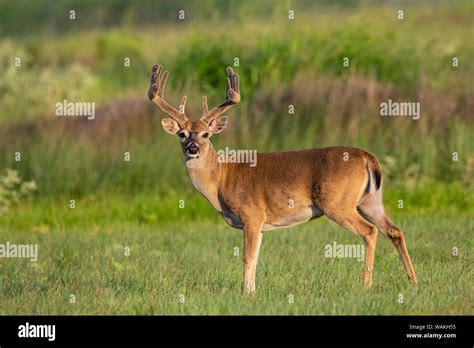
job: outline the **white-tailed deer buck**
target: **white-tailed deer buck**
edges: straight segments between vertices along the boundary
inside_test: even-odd
[[[206,97],[204,95],[202,117],[196,121],[189,120],[185,114],[186,95],[177,109],[169,105],[164,98],[164,90],[169,72],[162,72],[162,66],[155,64],[152,70],[151,83],[148,94],[150,100],[172,118],[164,118],[161,123],[167,133],[179,135],[187,172],[194,186],[224,218],[229,225],[244,231],[243,283],[244,291],[251,293],[255,291],[256,270],[263,231],[293,226],[325,215],[343,227],[362,237],[366,243],[364,279],[366,286],[371,287],[378,228],[391,240],[400,254],[410,281],[416,283],[416,275],[408,254],[402,230],[394,224],[385,213],[382,201],[382,176],[380,164],[374,156],[358,148],[340,147],[257,154],[257,166],[252,167],[245,163],[221,163],[210,141],[210,136],[221,132],[226,128],[227,118],[221,115],[240,101],[239,78],[231,68],[227,68],[226,91],[226,100],[209,111]]]

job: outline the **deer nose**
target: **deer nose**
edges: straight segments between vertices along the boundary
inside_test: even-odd
[[[191,143],[187,146],[187,150],[189,154],[193,154],[193,155],[198,153],[199,149],[199,146],[195,143]]]

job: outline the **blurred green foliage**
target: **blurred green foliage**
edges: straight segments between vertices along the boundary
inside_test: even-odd
[[[165,135],[145,114],[150,66],[157,60],[171,72],[166,94],[171,101],[177,101],[181,94],[190,94],[188,111],[192,117],[198,117],[200,94],[207,93],[212,104],[223,99],[225,69],[238,57],[243,101],[231,114],[230,129],[213,139],[217,148],[224,146],[252,148],[261,151],[276,151],[336,145],[358,146],[375,153],[382,161],[387,182],[400,188],[420,190],[438,182],[451,182],[459,189],[471,190],[474,154],[472,106],[474,65],[472,2],[458,1],[450,3],[434,2],[430,8],[402,1],[391,6],[372,2],[348,1],[328,4],[305,1],[257,2],[197,1],[88,1],[32,2],[0,0],[0,102],[0,168],[16,168],[24,177],[37,181],[40,196],[85,195],[99,190],[134,192],[146,190],[172,196],[193,192],[184,172],[176,139]],[[113,122],[107,125],[112,141],[101,132],[103,125],[92,123],[90,134],[82,138],[63,133],[54,115],[54,104],[65,99],[76,101],[95,101],[98,108],[129,96],[143,98],[143,109],[124,104],[116,121],[130,126],[126,135],[118,131],[119,125]],[[377,98],[423,101],[420,121],[387,119],[381,120],[376,103]],[[405,5],[405,21],[396,19],[397,4]],[[180,7],[186,10],[186,20],[182,22],[175,18]],[[123,151],[132,151],[132,162],[123,164]],[[287,17],[288,8],[295,8],[296,19],[290,22]],[[76,9],[76,21],[66,19],[69,9]],[[459,58],[460,66],[454,69],[450,63],[454,55]],[[12,153],[22,151],[23,161],[15,162]],[[288,117],[288,104],[295,104],[296,114]],[[138,122],[145,122],[150,131],[142,131]],[[452,152],[459,152],[459,162],[452,161]],[[21,57],[21,69],[13,64],[16,57]],[[350,59],[350,67],[342,66],[344,56]],[[159,120],[162,116],[157,109],[153,116]],[[124,59],[130,59],[130,67],[125,66]]]
[[[187,19],[193,21],[220,21],[231,15],[239,21],[252,17],[270,18],[280,11],[287,11],[290,7],[296,11],[303,11],[329,5],[344,8],[351,7],[368,2],[364,0],[340,0],[336,3],[329,0],[320,1],[316,2],[312,0],[282,0],[276,1],[270,0],[248,1],[208,0],[195,1],[191,0],[138,0],[134,1],[126,0],[103,0],[99,3],[95,0],[62,0],[53,2],[46,0],[0,0],[0,32],[10,35],[22,35],[36,33],[40,31],[59,32],[81,30],[85,28],[104,28],[112,26],[138,26],[146,24],[152,24],[175,23],[178,16],[178,10],[184,10]],[[75,10],[75,17],[79,27],[72,26],[68,23],[70,10]]]
[[[21,200],[28,198],[36,189],[36,183],[33,181],[23,181],[16,170],[7,169],[4,175],[0,176],[0,215],[8,211],[11,206],[14,205],[19,204]]]

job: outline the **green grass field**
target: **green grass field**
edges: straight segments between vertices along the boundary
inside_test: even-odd
[[[28,204],[1,219],[0,240],[40,245],[38,262],[22,259],[5,259],[1,261],[0,279],[2,299],[0,306],[0,314],[364,314],[472,314],[473,280],[472,259],[474,224],[471,212],[430,212],[420,213],[420,209],[391,209],[393,218],[405,230],[408,246],[420,283],[419,292],[409,284],[397,252],[387,239],[380,237],[377,249],[373,288],[366,290],[362,283],[363,263],[354,258],[326,258],[324,251],[325,244],[362,244],[362,240],[324,217],[290,229],[265,232],[257,275],[257,293],[252,298],[241,294],[242,258],[242,231],[229,228],[222,219],[212,214],[201,197],[192,197],[186,201],[190,214],[173,203],[139,198],[129,201],[124,197],[78,201],[75,209],[61,208],[58,201],[38,205]],[[169,213],[166,217],[148,213],[162,204]],[[193,209],[201,209],[208,218],[191,217]],[[458,256],[453,255],[453,248],[459,248]],[[76,303],[70,303],[72,293],[75,297]]]

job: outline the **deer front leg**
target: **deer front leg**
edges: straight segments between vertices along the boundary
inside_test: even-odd
[[[243,284],[243,292],[249,294],[254,293],[256,289],[255,278],[256,280],[256,270],[262,238],[262,233],[261,231],[263,223],[263,219],[258,219],[258,221],[255,220],[244,223],[244,250],[243,265],[244,269]]]

